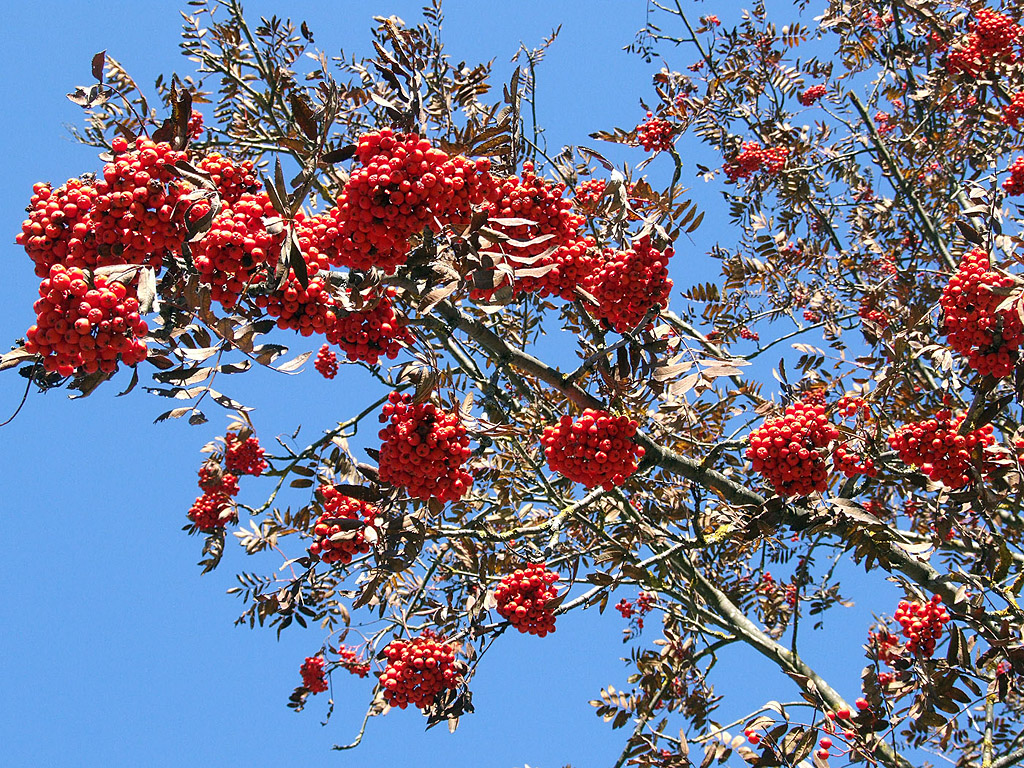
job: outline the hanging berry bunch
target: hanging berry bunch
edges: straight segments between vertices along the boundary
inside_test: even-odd
[[[224,461],[227,470],[238,475],[245,475],[260,476],[269,466],[264,458],[264,451],[260,446],[258,438],[252,435],[242,439],[236,432],[228,432],[225,438],[226,442]]]
[[[644,449],[632,442],[638,426],[637,422],[625,416],[614,416],[604,411],[587,409],[575,422],[571,416],[563,415],[557,425],[545,427],[541,440],[550,469],[589,488],[600,486],[608,490],[620,485],[637,470],[637,461],[644,456]]]
[[[558,574],[548,570],[544,564],[535,563],[503,577],[494,594],[499,614],[510,622],[519,632],[532,634],[542,637],[555,630],[555,614],[547,605],[558,595],[555,585],[559,579]]]
[[[328,688],[324,666],[326,660],[321,656],[307,657],[300,669],[303,685],[308,690],[314,694],[326,691]]]
[[[405,489],[413,498],[424,500],[432,498],[445,502],[459,500],[472,484],[472,476],[461,468],[472,452],[469,447],[470,439],[457,414],[444,412],[429,402],[414,403],[410,395],[392,392],[378,419],[388,425],[378,433],[382,442],[379,459],[380,480]]]
[[[890,447],[898,451],[901,461],[917,467],[930,478],[954,489],[969,485],[972,480],[969,470],[972,465],[972,454],[980,448],[983,457],[985,449],[994,444],[993,426],[990,424],[960,435],[960,425],[963,420],[963,413],[954,418],[949,410],[940,410],[933,418],[906,424],[897,429],[888,439]]]
[[[826,490],[828,480],[827,467],[822,453],[839,435],[838,430],[826,419],[824,406],[801,401],[786,408],[782,416],[767,420],[763,425],[751,433],[745,456],[752,462],[754,470],[763,476],[781,496],[802,496]]]
[[[455,647],[435,637],[432,633],[426,632],[420,636],[407,640],[397,639],[390,642],[382,653],[388,662],[379,677],[385,700],[389,706],[405,709],[409,704],[424,710],[430,707],[443,690],[456,688],[461,680],[455,665]]]
[[[367,539],[367,529],[373,529],[378,511],[372,504],[346,496],[332,486],[322,484],[317,492],[322,501],[322,512],[315,521],[313,529],[315,541],[309,548],[310,554],[329,564],[337,563],[348,564],[355,555],[369,553],[370,543]]]
[[[645,235],[626,251],[605,250],[603,261],[588,278],[584,286],[598,302],[592,312],[608,327],[620,333],[631,331],[643,320],[652,309],[666,307],[673,282],[668,277],[668,262],[675,252],[670,246],[661,251],[651,246],[650,237]]]

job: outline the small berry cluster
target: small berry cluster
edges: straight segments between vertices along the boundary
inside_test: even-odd
[[[1013,128],[1017,128],[1022,118],[1024,118],[1024,89],[1014,94],[1008,104],[1003,107],[1002,122],[1007,125]]]
[[[655,118],[652,112],[646,112],[647,121],[636,127],[637,140],[642,146],[644,151],[657,153],[670,150],[674,142],[674,127],[671,122],[663,118]]]
[[[835,470],[842,473],[847,477],[862,475],[873,477],[877,476],[877,470],[872,459],[867,457],[863,457],[858,453],[848,450],[846,442],[836,448],[833,455]]]
[[[861,299],[858,311],[859,317],[883,328],[887,327],[889,323],[889,317],[887,313],[877,308],[877,299],[870,296],[866,296]],[[888,265],[892,262],[884,262]]]
[[[1014,284],[1013,279],[990,269],[989,255],[979,249],[973,249],[965,255],[958,270],[944,289],[940,301],[944,314],[944,330],[953,349],[966,357],[969,366],[983,375],[991,375],[999,378],[1007,376],[1012,372],[1017,360],[1019,347],[1024,340],[1024,327],[1015,308],[998,309],[1004,298],[997,292]]]
[[[211,153],[201,159],[197,165],[198,169],[210,174],[213,182],[223,203],[228,206],[234,205],[246,194],[256,194],[262,186],[255,174],[255,167],[252,161],[244,161],[238,162],[219,153]]]
[[[949,410],[939,410],[932,419],[902,425],[888,440],[890,447],[898,451],[901,461],[917,467],[932,480],[941,482],[954,490],[971,484],[970,468],[972,464],[972,453],[979,448],[983,451],[995,443],[991,424],[973,430],[964,435],[959,434],[959,427],[963,419],[963,413],[954,418]]]
[[[531,634],[542,637],[555,630],[555,615],[546,605],[557,596],[557,589],[554,585],[559,579],[559,574],[548,570],[544,564],[534,563],[503,577],[494,593],[498,613],[512,624],[519,632]]]
[[[328,344],[323,344],[319,350],[314,362],[314,369],[327,379],[332,379],[337,375],[339,368],[336,354],[330,348]]]
[[[326,691],[328,688],[324,666],[326,660],[321,656],[307,657],[300,669],[303,685],[308,690],[313,694],[317,694]]]
[[[339,647],[337,653],[339,657],[337,665],[359,678],[365,678],[369,673],[371,666],[370,661],[364,661],[356,650],[346,647]]]
[[[378,677],[388,706],[404,709],[410,704],[424,710],[430,707],[439,693],[445,689],[454,689],[459,685],[460,677],[455,667],[455,648],[428,633],[409,640],[393,639],[383,651],[388,663]]]
[[[237,513],[231,503],[231,498],[225,493],[208,491],[195,500],[187,515],[200,531],[212,531],[219,528],[224,528],[227,524],[237,520]]]
[[[367,527],[373,528],[378,511],[372,504],[346,496],[332,486],[322,484],[318,490],[323,511],[315,521],[313,529],[315,541],[309,548],[310,554],[329,564],[335,563],[348,564],[355,555],[368,553],[371,545],[366,539],[365,531]]]
[[[196,140],[202,135],[204,128],[204,118],[202,114],[198,112],[192,112],[189,117],[186,129],[186,133],[191,140]]]
[[[90,281],[88,272],[76,267],[67,268],[55,263],[39,287],[40,298],[33,305],[37,322],[26,331],[26,350],[41,355],[44,370],[68,376],[80,370],[89,373],[97,371],[110,372],[116,370],[118,357],[127,365],[135,365],[147,358],[147,347],[142,338],[148,333],[148,326],[139,313],[139,303],[135,295],[135,289],[101,275],[94,275]]]
[[[750,329],[750,328],[745,326],[741,328],[738,334],[741,339],[756,341],[759,341],[759,333]]]
[[[415,134],[395,134],[391,128],[365,134],[358,139],[356,156],[361,166],[355,169],[330,214],[336,221],[337,237],[333,242],[332,263],[360,270],[376,267],[390,273],[406,262],[410,247],[409,238],[429,227],[437,232],[438,224],[465,224],[474,206],[482,203],[490,187],[490,161],[486,159],[472,161],[460,156],[452,157]]]
[[[381,423],[388,425],[378,433],[382,442],[379,459],[380,480],[405,489],[414,498],[425,500],[432,498],[445,502],[461,499],[472,483],[472,476],[461,468],[472,452],[469,446],[470,439],[457,414],[444,412],[429,402],[414,403],[410,395],[392,392],[379,417]]]
[[[860,417],[864,419],[869,419],[871,414],[870,407],[865,399],[861,397],[852,395],[843,395],[838,401],[836,405],[836,412],[844,418],[855,418]]]
[[[892,667],[900,657],[904,647],[898,637],[890,632],[887,628],[882,627],[875,631],[868,631],[868,647],[871,657]]]
[[[650,237],[645,235],[626,251],[605,250],[603,260],[585,282],[585,288],[597,301],[597,306],[590,309],[608,327],[620,333],[632,331],[647,315],[653,308],[666,308],[673,282],[668,277],[668,262],[674,253],[672,247],[666,247],[663,252],[651,246]]]
[[[570,415],[563,415],[557,425],[545,427],[541,440],[550,469],[589,488],[601,486],[608,491],[620,485],[637,470],[637,461],[644,456],[645,450],[633,442],[639,424],[625,416],[614,416],[604,411],[588,409],[575,422]]]
[[[797,97],[801,105],[808,107],[815,103],[827,93],[827,87],[823,84],[818,84],[807,88]]]
[[[1024,157],[1018,157],[1008,168],[1010,175],[1003,183],[1003,187],[1007,195],[1014,196],[1024,194]]]
[[[965,74],[972,77],[976,77],[992,69],[999,63],[1013,63],[1017,57],[1013,47],[1022,39],[1022,29],[1010,16],[996,12],[988,8],[982,8],[977,11],[975,19],[971,24],[969,33],[962,43],[948,52],[945,63],[947,71],[951,74]]]
[[[918,601],[900,601],[893,617],[901,626],[903,636],[908,638],[907,649],[913,653],[925,657],[932,657],[937,641],[941,638],[945,624],[950,621],[950,617],[942,604],[942,596],[934,595],[930,601],[922,603]]]
[[[778,147],[762,148],[758,142],[745,142],[740,150],[730,161],[726,163],[723,169],[728,179],[733,182],[748,178],[754,173],[763,169],[770,175],[778,174],[784,167],[789,153],[788,147]]]
[[[230,472],[225,471],[217,460],[211,459],[200,468],[198,475],[198,486],[206,493],[220,493],[231,497],[236,496],[239,492],[238,477]]]
[[[261,447],[256,436],[250,436],[243,440],[235,432],[228,432],[225,437],[226,445],[224,458],[225,468],[236,475],[245,475],[260,476],[269,466],[264,457],[264,451]]]
[[[826,419],[824,406],[801,401],[787,407],[782,416],[770,419],[751,433],[745,456],[752,461],[753,469],[763,476],[781,496],[805,496],[815,491],[822,492],[827,488],[827,467],[821,451],[839,436],[838,430]]]
[[[657,596],[653,593],[642,591],[638,594],[635,603],[623,598],[615,605],[615,609],[621,614],[622,618],[629,620],[636,616],[636,623],[638,630],[642,630],[644,626],[644,617],[651,609],[657,600]]]

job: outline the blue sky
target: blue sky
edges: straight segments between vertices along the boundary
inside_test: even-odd
[[[141,392],[116,399],[124,374],[90,398],[71,402],[59,391],[32,396],[14,423],[0,430],[5,485],[0,506],[0,572],[6,601],[0,626],[0,749],[7,766],[225,765],[268,766],[317,760],[339,765],[502,766],[606,765],[614,761],[625,734],[609,730],[586,703],[605,685],[626,686],[620,619],[592,611],[560,619],[559,631],[545,639],[506,634],[484,661],[472,685],[477,713],[464,719],[454,738],[443,727],[423,734],[423,721],[414,711],[397,712],[373,721],[361,749],[332,755],[330,745],[351,740],[373,684],[336,675],[334,720],[321,728],[326,696],[315,697],[299,716],[285,706],[302,660],[322,642],[316,630],[275,634],[232,627],[241,604],[224,593],[236,570],[254,567],[232,548],[217,573],[199,576],[199,540],[182,534],[185,512],[195,496],[201,445],[224,430],[225,421],[211,409],[207,426],[152,422],[168,405]],[[34,181],[56,182],[100,167],[93,150],[74,143],[64,126],[78,123],[82,114],[63,94],[88,81],[91,55],[106,48],[146,87],[160,73],[192,71],[177,52],[179,3],[101,1],[86,3],[36,1],[4,9],[8,30],[0,80],[0,125],[6,168],[0,199],[5,278],[0,284],[0,336],[6,344],[25,332],[38,285],[26,255],[13,243]],[[472,62],[494,58],[497,78],[506,80],[518,42],[535,45],[560,23],[563,31],[539,73],[539,112],[552,146],[587,142],[590,130],[635,125],[643,116],[638,99],[654,96],[649,79],[658,68],[622,51],[644,21],[644,2],[492,3],[446,1],[446,38],[451,56]],[[258,407],[254,417],[261,434],[270,436],[303,422],[310,437],[371,399],[356,372],[343,369],[343,381],[326,382],[311,371],[298,377],[251,375],[232,382],[228,393]],[[372,14],[396,14],[415,24],[418,2],[247,2],[249,17],[276,12],[307,20],[325,50],[365,51]],[[746,658],[736,657],[736,679],[751,705],[778,695],[761,680],[750,680]],[[15,408],[22,394],[23,378],[0,375],[0,422]],[[679,249],[687,277],[705,266],[702,246]],[[852,685],[862,661],[856,654],[848,664],[834,662]],[[845,621],[862,636],[867,618],[863,609]],[[315,348],[296,336],[295,352]],[[680,53],[673,66],[689,64],[689,53]]]

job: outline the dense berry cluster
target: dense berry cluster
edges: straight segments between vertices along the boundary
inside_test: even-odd
[[[327,564],[338,562],[345,564],[350,563],[354,555],[369,553],[370,545],[366,538],[366,529],[374,527],[377,510],[371,503],[345,496],[332,486],[322,485],[318,490],[323,510],[315,522],[313,530],[315,541],[309,548],[310,554],[317,557]]]
[[[799,94],[798,99],[801,105],[808,106],[812,105],[827,93],[827,87],[823,84],[819,84],[809,87]]]
[[[1014,47],[1021,41],[1022,29],[1010,16],[996,12],[988,8],[980,8],[971,24],[969,33],[961,43],[950,50],[946,57],[946,69],[952,74],[963,74],[976,77],[1002,63],[1013,63],[1017,57]]]
[[[202,135],[204,128],[204,118],[202,114],[198,112],[192,112],[190,115],[187,123],[186,132],[189,138],[193,140],[197,139]]]
[[[1003,187],[1007,195],[1014,196],[1024,194],[1024,157],[1018,157],[1008,168],[1010,175],[1003,183]]]
[[[754,173],[762,169],[771,175],[777,174],[784,168],[789,152],[788,148],[780,146],[762,148],[758,142],[745,142],[740,150],[724,167],[724,171],[730,182],[748,178]]]
[[[870,418],[870,406],[864,398],[852,395],[844,395],[837,401],[836,408],[837,413],[846,418],[854,418],[861,417],[865,419]]]
[[[429,227],[437,231],[438,225],[465,223],[474,205],[482,204],[490,186],[489,159],[472,161],[460,156],[450,157],[425,139],[413,134],[396,134],[388,128],[360,136],[355,154],[361,166],[354,170],[331,214],[336,222],[337,237],[334,242],[332,263],[362,270],[377,267],[390,273],[407,261],[411,236]]]
[[[968,365],[982,374],[1004,377],[1011,373],[1017,361],[1019,348],[1024,339],[1024,327],[1014,307],[997,311],[1004,298],[998,291],[1015,284],[1012,278],[991,270],[988,255],[980,249],[973,249],[965,255],[958,270],[944,289],[940,301],[944,314],[944,330],[948,337],[950,346],[965,357]]]
[[[322,656],[317,656],[313,657],[307,657],[301,667],[300,671],[303,682],[303,686],[313,694],[325,691],[328,689],[324,667],[325,661]]]
[[[487,208],[491,220],[489,227],[507,238],[494,244],[489,250],[503,255],[516,273],[512,288],[515,294],[536,293],[541,296],[556,295],[571,300],[575,288],[590,271],[589,252],[590,242],[579,237],[579,230],[584,222],[583,217],[573,211],[572,200],[563,196],[565,185],[552,183],[534,173],[534,164],[526,162],[520,178],[510,177],[496,182],[488,197]],[[474,292],[474,298],[489,299],[501,284],[501,279],[495,274],[494,287],[478,287]],[[504,223],[517,218],[531,223]]]
[[[741,339],[756,341],[759,341],[759,333],[745,326],[739,330],[738,334]]]
[[[235,432],[228,432],[225,437],[226,445],[224,457],[225,469],[237,475],[245,475],[260,476],[269,466],[264,457],[264,451],[260,446],[257,436],[250,436],[243,440]]]
[[[631,331],[643,320],[652,309],[666,307],[673,282],[668,277],[668,262],[674,253],[672,247],[666,247],[663,252],[651,246],[650,236],[644,236],[627,251],[605,250],[603,259],[586,281],[585,286],[588,291],[599,303],[590,309],[608,327],[620,333]]]
[[[207,493],[219,493],[235,497],[239,492],[238,477],[230,472],[224,471],[218,461],[210,460],[201,467],[198,474],[198,484],[201,490]]]
[[[1003,107],[1002,122],[1010,127],[1017,128],[1022,118],[1024,118],[1024,89],[1014,94],[1008,104]]]
[[[472,484],[472,476],[461,468],[470,455],[469,437],[457,414],[444,412],[429,402],[414,403],[410,395],[392,392],[378,419],[388,425],[378,433],[382,442],[379,459],[380,480],[405,489],[412,497],[424,500],[434,498],[443,502],[459,500]]]
[[[782,416],[770,419],[751,433],[749,446],[746,451],[746,457],[751,460],[754,470],[763,476],[781,496],[804,496],[816,491],[823,492],[827,485],[827,468],[822,452],[839,435],[838,431],[825,417],[825,407],[802,401],[789,406]]]
[[[200,160],[197,165],[198,169],[210,174],[213,182],[223,203],[228,206],[234,205],[246,194],[256,194],[262,186],[255,174],[255,167],[252,161],[236,161],[219,153],[211,153]]]
[[[332,379],[337,375],[339,368],[336,354],[330,348],[328,344],[324,344],[319,350],[314,362],[314,369],[327,379]]]
[[[327,340],[337,345],[345,352],[348,359],[354,361],[363,361],[376,365],[382,356],[393,360],[403,347],[412,343],[413,339],[403,320],[396,314],[392,300],[396,289],[389,287],[372,300],[365,300],[363,308],[353,311],[339,311],[335,323],[327,332]]]
[[[945,625],[951,618],[942,604],[942,596],[934,595],[930,601],[923,603],[916,601],[901,601],[893,617],[901,625],[903,637],[908,638],[907,649],[913,653],[930,658],[934,652],[937,641],[941,638]]]
[[[903,462],[917,467],[930,478],[955,489],[968,485],[971,481],[969,470],[972,465],[972,453],[980,448],[983,454],[986,448],[994,444],[993,428],[990,424],[971,431],[964,435],[959,434],[959,427],[963,419],[963,413],[954,418],[949,410],[939,410],[932,419],[902,425],[888,440],[890,447],[898,451]]]
[[[202,280],[210,285],[212,298],[227,308],[232,308],[249,285],[262,279],[278,262],[284,233],[269,234],[263,221],[264,217],[276,217],[277,213],[265,191],[255,194],[244,194],[230,206],[226,206],[215,216],[208,234],[193,247],[193,260]]]
[[[557,589],[554,585],[559,579],[558,573],[547,570],[544,564],[536,563],[504,576],[494,592],[498,613],[512,624],[519,632],[532,634],[542,637],[555,630],[555,616],[552,610],[547,607],[549,602],[557,596]]]
[[[371,666],[370,662],[363,660],[357,651],[351,648],[345,647],[339,647],[337,653],[339,657],[338,661],[338,665],[350,673],[361,678],[366,677],[369,673]]]
[[[637,470],[637,461],[644,456],[645,450],[632,441],[637,431],[637,422],[625,416],[614,416],[604,411],[588,409],[574,422],[571,416],[563,415],[557,425],[545,427],[541,440],[550,469],[589,488],[600,486],[608,490],[620,485]]]
[[[139,305],[134,289],[100,275],[94,275],[90,281],[88,273],[76,267],[68,269],[55,263],[39,287],[40,298],[35,302],[36,322],[26,332],[26,350],[41,355],[44,369],[67,377],[78,370],[90,373],[97,371],[114,372],[119,358],[128,365],[134,365],[147,358],[147,348],[143,338],[148,332],[147,324],[139,315]]]
[[[455,650],[453,646],[441,641],[430,634],[426,633],[418,637],[408,640],[395,639],[383,651],[388,663],[379,676],[385,700],[389,706],[405,709],[410,704],[421,709],[429,708],[441,691],[456,688],[460,678],[455,666]]]
[[[225,493],[217,491],[206,491],[203,495],[196,499],[186,516],[202,531],[209,531],[219,528],[223,528],[229,523],[234,522],[237,518],[237,513],[231,502],[231,498]]]
[[[647,120],[636,128],[637,140],[642,146],[644,151],[656,153],[671,150],[675,138],[673,123],[663,118],[655,118],[652,112],[646,112]]]

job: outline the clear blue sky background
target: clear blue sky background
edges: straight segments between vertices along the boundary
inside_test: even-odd
[[[278,643],[273,633],[232,627],[241,604],[224,593],[237,569],[269,570],[268,560],[254,565],[231,547],[218,573],[199,577],[199,541],[181,533],[185,512],[195,497],[200,446],[225,429],[221,414],[211,409],[207,426],[151,422],[169,404],[140,392],[115,399],[126,373],[86,400],[71,402],[59,391],[31,398],[16,422],[0,430],[3,488],[0,498],[0,574],[4,597],[0,633],[0,764],[7,766],[231,765],[270,766],[316,762],[340,765],[412,764],[419,767],[610,765],[626,733],[610,731],[585,703],[607,684],[626,687],[620,617],[592,611],[561,619],[558,633],[545,639],[506,634],[482,665],[472,685],[477,713],[464,719],[455,737],[442,727],[425,734],[418,713],[396,711],[371,723],[364,745],[353,753],[330,753],[329,746],[353,738],[373,682],[336,675],[334,719],[323,729],[324,694],[297,715],[285,706],[303,658],[320,647],[319,630],[288,630]],[[26,255],[14,243],[33,182],[63,180],[101,167],[93,151],[71,140],[63,125],[80,123],[81,113],[63,94],[88,81],[91,55],[106,48],[146,87],[160,73],[192,71],[178,52],[178,2],[53,2],[41,0],[6,7],[0,121],[6,175],[0,193],[0,245],[5,271],[0,286],[0,341],[6,346],[27,329],[38,284]],[[552,147],[585,142],[592,129],[634,126],[643,116],[638,99],[654,100],[649,78],[658,68],[622,51],[645,20],[645,2],[483,2],[448,0],[445,29],[450,55],[472,62],[494,58],[498,81],[506,80],[518,42],[535,45],[560,23],[563,31],[540,72],[540,115]],[[253,418],[265,440],[302,422],[310,439],[372,398],[357,371],[343,369],[343,381],[326,382],[311,371],[296,377],[252,375],[231,382],[227,392],[259,407]],[[420,4],[406,1],[338,2],[246,3],[250,17],[276,12],[307,20],[326,51],[366,51],[372,14],[396,14],[415,24]],[[868,613],[863,607],[830,621],[830,629],[849,627],[853,640],[845,661],[830,663],[854,698]],[[741,705],[786,695],[751,675],[748,656],[736,655],[727,678],[742,688]],[[677,286],[711,274],[702,242],[678,248]],[[0,422],[16,407],[25,381],[9,373],[0,377]],[[714,191],[699,192],[712,209],[704,230],[717,235]],[[252,479],[243,488],[253,501],[262,489]],[[679,51],[672,65],[680,70],[693,56]],[[295,336],[295,351],[310,349],[310,343]]]

